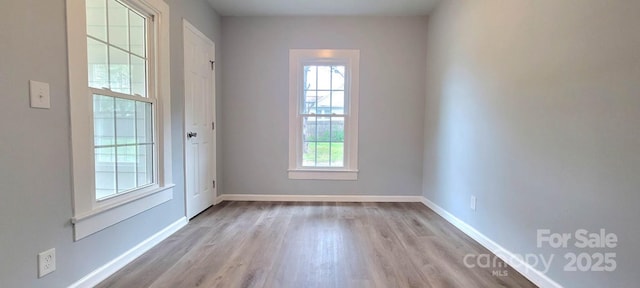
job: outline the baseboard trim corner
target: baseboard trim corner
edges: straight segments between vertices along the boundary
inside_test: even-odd
[[[423,197],[421,196],[390,196],[368,195],[283,195],[239,194],[224,194],[219,197],[224,201],[260,201],[283,202],[421,202]]]
[[[143,254],[188,224],[188,221],[186,217],[181,218],[145,240],[106,264],[98,268],[68,287],[71,288],[94,287],[125,266],[130,263]]]
[[[536,285],[543,288],[563,288],[562,286],[547,276],[547,275],[531,266],[511,252],[503,247],[468,224],[436,204],[425,197],[420,197],[422,198],[421,202],[426,206],[431,209],[457,228],[497,256]]]

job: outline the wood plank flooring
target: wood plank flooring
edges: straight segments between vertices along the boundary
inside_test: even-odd
[[[97,287],[171,287],[259,287],[292,288],[315,287],[321,288],[347,287],[537,287],[511,268],[466,268],[463,259],[469,252],[477,255],[491,253],[421,203],[249,202],[225,202],[211,208],[192,220],[188,225],[103,282]],[[507,276],[492,275],[495,269],[506,270]]]

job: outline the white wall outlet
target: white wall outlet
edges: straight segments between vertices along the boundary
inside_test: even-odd
[[[38,272],[39,278],[40,278],[56,270],[56,261],[55,248],[42,252],[38,254]]]
[[[476,210],[476,205],[477,201],[476,196],[472,195],[471,194],[470,201],[470,209],[474,211]]]
[[[39,82],[31,80],[29,83],[30,85],[30,103],[32,108],[50,109],[50,87],[48,83]]]

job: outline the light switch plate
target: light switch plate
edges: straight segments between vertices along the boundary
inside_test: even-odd
[[[30,102],[32,108],[49,109],[50,107],[50,87],[48,83],[46,83],[30,80]]]

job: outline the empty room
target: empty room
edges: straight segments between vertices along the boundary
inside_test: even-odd
[[[0,0],[0,249],[0,288],[166,287],[365,288],[435,287],[488,288],[499,287],[640,288],[640,139],[640,2],[631,0],[29,0]]]

